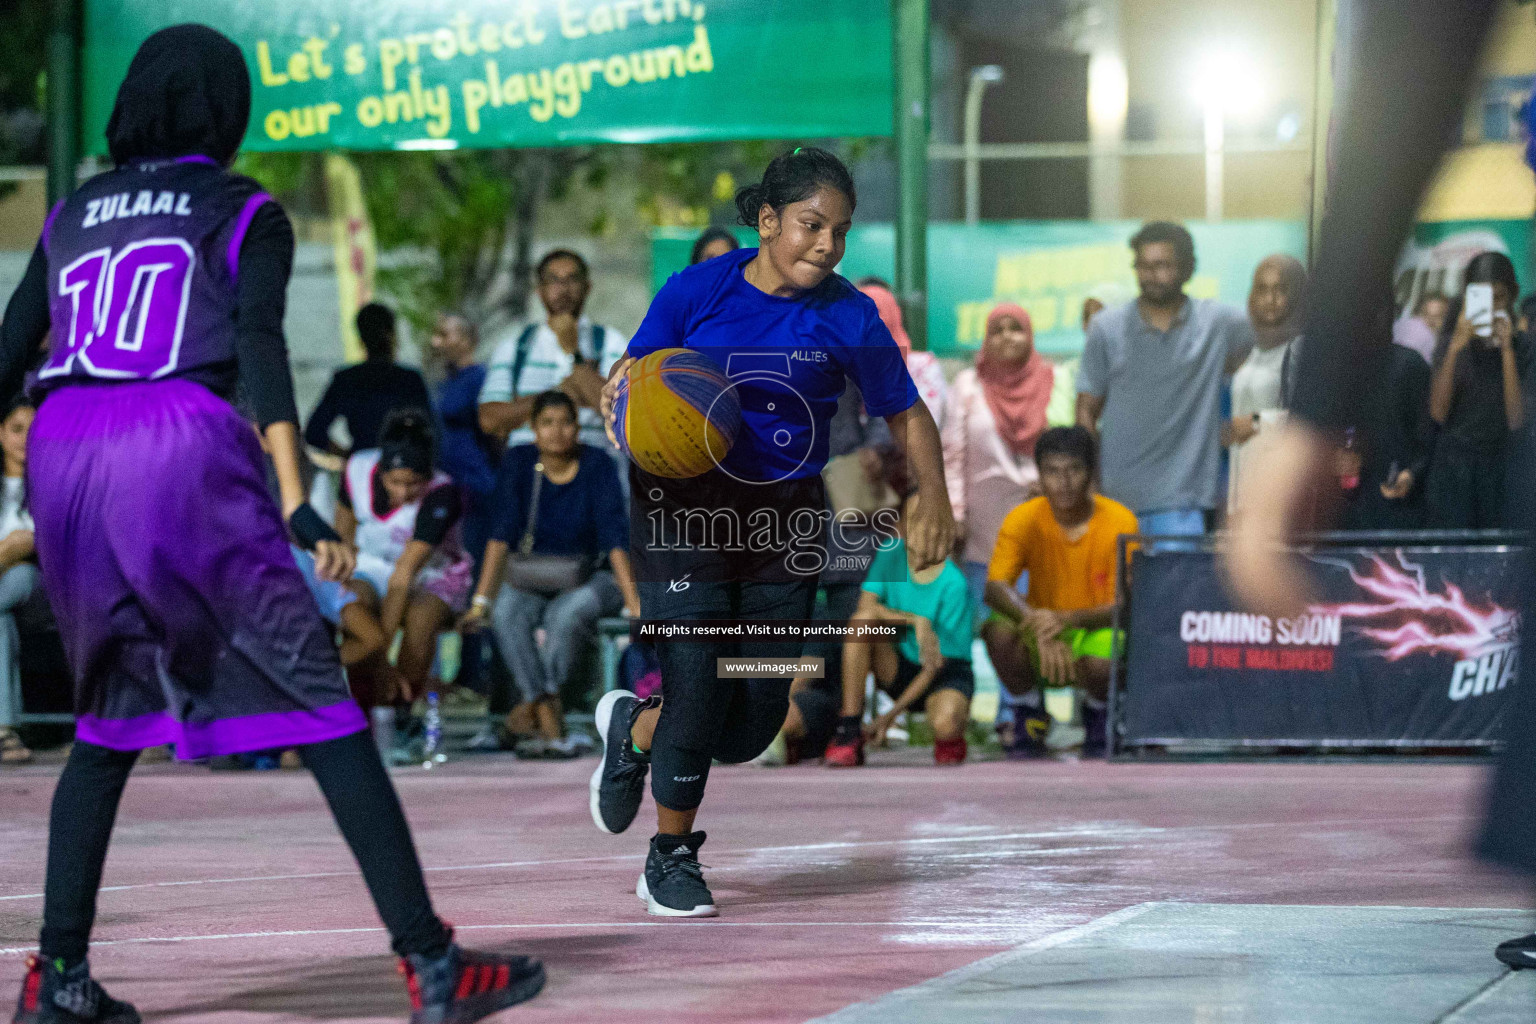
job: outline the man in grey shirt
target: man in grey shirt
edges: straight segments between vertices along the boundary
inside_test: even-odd
[[[1125,306],[1104,310],[1090,324],[1077,379],[1077,424],[1101,434],[1102,493],[1135,511],[1143,533],[1173,535],[1204,533],[1206,514],[1220,505],[1220,406],[1223,380],[1239,366],[1253,344],[1252,328],[1243,312],[1213,301],[1188,298],[1182,291],[1196,269],[1193,240],[1184,226],[1152,221],[1130,240],[1141,297]]]

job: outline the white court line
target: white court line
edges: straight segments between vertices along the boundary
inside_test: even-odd
[[[991,922],[919,921],[786,921],[766,922],[695,919],[686,922],[680,927],[785,928],[890,928],[894,933],[919,928],[942,930],[1001,930],[1007,927]],[[180,943],[241,939],[257,939],[283,937],[307,937],[352,934],[385,933],[381,926],[331,929],[258,931],[254,932],[158,937],[140,937],[112,940],[92,941],[91,948],[133,944]],[[454,926],[454,933],[483,930],[534,930],[643,928],[680,926],[676,921],[642,921],[505,924]],[[36,951],[38,947],[32,946],[0,948],[0,956]]]
[[[908,987],[896,990],[869,1002],[856,1003],[814,1020],[808,1024],[829,1024],[867,1014],[876,1008],[884,1019],[895,1021],[903,1019],[897,1009],[905,1004],[920,1000],[935,990],[946,990],[977,975],[986,973],[1004,963],[1070,942],[1122,924],[1162,905],[1158,902],[1148,902],[1124,908],[1082,925],[1062,930]]]
[[[1469,820],[1467,816],[1459,816],[1355,819],[1291,822],[1209,824],[1162,827],[1128,825],[1109,828],[1075,828],[1037,832],[846,841],[774,846],[719,851],[713,856],[745,856],[766,853],[831,851],[889,846],[983,843],[1001,841],[1066,838],[1112,838],[1118,836],[1149,836],[1211,831],[1241,831],[1271,828],[1317,828],[1335,826],[1435,823]],[[118,892],[154,888],[314,879],[356,876],[356,869],[341,871],[154,882],[102,887],[99,892]],[[643,860],[645,854],[620,854],[603,856],[559,858],[444,866],[424,867],[426,873],[492,870],[586,863]],[[0,896],[0,902],[42,899],[43,893]]]

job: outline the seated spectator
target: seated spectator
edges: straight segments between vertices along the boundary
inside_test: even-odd
[[[986,598],[992,613],[982,627],[982,636],[998,678],[1015,707],[1016,723],[1010,757],[1044,756],[1044,736],[1049,727],[1039,690],[1040,686],[1073,686],[1084,696],[1085,754],[1102,753],[1105,739],[1105,712],[1112,649],[1118,536],[1137,533],[1137,518],[1125,507],[1092,491],[1097,458],[1093,438],[1084,427],[1053,428],[1041,436],[1036,449],[1044,495],[1019,505],[1005,518],[989,568]],[[1015,588],[1022,573],[1028,572],[1028,592],[1022,599]]]
[[[630,616],[639,615],[639,598],[629,559],[629,523],[613,460],[606,452],[578,442],[577,405],[562,391],[538,394],[531,409],[535,443],[510,448],[501,462],[495,504],[499,515],[487,546],[482,571],[464,627],[477,628],[489,613],[498,648],[523,698],[502,723],[502,742],[525,756],[573,757],[580,749],[564,736],[561,689],[572,677],[595,638],[597,621],[622,609]],[[556,572],[538,580],[519,565],[531,555]],[[541,646],[535,634],[542,627],[545,637]]]
[[[947,487],[956,522],[964,541],[964,570],[978,605],[997,532],[1007,512],[1037,492],[1038,474],[1034,457],[1035,442],[1046,428],[1046,414],[1054,386],[1055,368],[1034,349],[1032,324],[1026,310],[1010,302],[996,306],[987,319],[986,335],[975,367],[964,370],[955,379],[949,409],[941,430]]]
[[[457,614],[465,609],[472,582],[472,562],[461,541],[462,498],[459,489],[434,464],[434,441],[426,412],[417,408],[392,412],[380,430],[380,447],[355,453],[346,464],[336,521],[337,532],[359,552],[351,587],[365,610],[378,618],[387,641],[404,630],[396,663],[407,701],[423,694],[436,652],[438,635],[453,626]],[[373,701],[386,704],[394,699],[390,680],[371,679]]]
[[[962,764],[967,754],[965,735],[974,688],[971,655],[973,632],[972,606],[964,576],[952,560],[921,573],[911,573],[904,543],[900,541],[874,554],[853,619],[896,623],[910,628],[898,642],[846,641],[842,655],[841,714],[825,753],[825,763],[832,767],[850,767],[864,763],[864,743],[883,745],[890,726],[907,709],[922,709],[935,736],[934,758],[937,764]],[[804,741],[812,731],[824,734],[828,700],[809,697],[803,686],[793,701],[789,720],[785,737]],[[893,698],[893,704],[866,726],[863,721],[866,678],[873,671],[877,687]],[[909,497],[903,511],[903,526],[916,498]]]
[[[356,315],[356,326],[366,357],[365,362],[337,370],[305,427],[304,440],[312,448],[332,456],[344,456],[349,452],[330,437],[331,426],[339,419],[344,422],[351,439],[350,451],[370,449],[378,446],[380,429],[391,410],[410,408],[423,409],[431,408],[426,384],[419,372],[396,363],[397,335],[395,313],[380,303],[368,303]]]
[[[1522,383],[1530,378],[1532,347],[1527,336],[1514,330],[1519,288],[1513,264],[1503,253],[1483,252],[1468,262],[1465,278],[1467,286],[1492,284],[1494,314],[1490,325],[1472,325],[1463,311],[1465,297],[1455,306],[1452,329],[1443,335],[1435,353],[1429,405],[1431,418],[1441,427],[1429,468],[1426,492],[1431,527],[1445,529],[1492,529],[1504,524],[1506,456],[1511,436],[1522,427],[1525,417]]]
[[[1255,271],[1248,301],[1249,316],[1255,335],[1255,345],[1231,379],[1232,417],[1221,437],[1229,451],[1228,512],[1238,510],[1245,470],[1254,463],[1285,418],[1281,382],[1288,349],[1300,332],[1300,304],[1306,281],[1306,270],[1300,261],[1288,255],[1272,255],[1261,261]]]
[[[395,687],[387,686],[382,702],[373,691],[373,672],[366,678],[355,677],[351,669],[375,658],[384,659],[387,654],[387,642],[380,619],[362,604],[353,588],[344,583],[319,579],[313,554],[294,545],[290,545],[297,565],[306,582],[322,616],[338,635],[338,652],[343,668],[348,670],[349,687],[355,699],[366,711],[385,703]],[[392,675],[394,670],[385,662],[378,672],[386,677]]]
[[[706,229],[695,241],[692,247],[689,264],[694,265],[739,249],[740,243],[734,234],[728,228],[713,226]]]
[[[0,451],[3,455],[3,488],[0,492],[0,764],[25,763],[32,755],[13,728],[21,712],[20,653],[20,618],[35,624],[45,623],[50,617],[35,558],[32,520],[28,511],[25,476],[28,435],[35,411],[29,403],[20,398],[12,403],[0,425]]]

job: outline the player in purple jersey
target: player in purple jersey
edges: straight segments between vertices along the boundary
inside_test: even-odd
[[[537,994],[545,974],[535,959],[464,952],[433,910],[402,809],[356,704],[349,697],[335,646],[289,550],[287,526],[314,555],[321,578],[344,579],[353,570],[354,554],[305,502],[299,473],[297,419],[281,319],[294,242],[287,216],[253,181],[227,171],[247,128],[252,92],[239,47],[209,28],[185,24],[153,34],[137,51],[106,129],[115,169],[92,179],[51,211],[31,262],[0,323],[0,395],[13,393],[51,330],[50,352],[35,377],[42,398],[29,447],[30,493],[38,556],[74,678],[78,732],[52,804],[40,956],[31,958],[14,1020],[19,1024],[136,1024],[135,1008],[108,996],[90,976],[86,957],[103,865],[121,793],[141,748],[172,742],[183,759],[298,745],[358,862],[406,974],[415,1024],[471,1022]],[[257,415],[278,478],[282,511],[268,494],[259,440],[231,403],[237,384]]]

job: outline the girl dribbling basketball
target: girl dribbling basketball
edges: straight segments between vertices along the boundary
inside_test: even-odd
[[[774,159],[761,181],[736,196],[742,222],[758,229],[760,248],[738,250],[681,271],[662,288],[604,392],[603,412],[613,430],[613,403],[621,377],[636,360],[664,347],[704,352],[724,371],[739,399],[742,422],[733,445],[712,470],[688,479],[665,478],[631,466],[631,544],[645,620],[808,620],[825,554],[825,497],[820,474],[828,455],[828,426],[848,377],[858,384],[870,415],[884,417],[906,454],[919,494],[907,542],[918,569],[942,563],[952,545],[954,525],[944,485],[939,436],[873,303],[837,273],[857,196],[845,165],[830,153],[807,146]],[[590,806],[596,825],[607,833],[623,832],[638,812],[649,771],[659,826],[635,891],[653,915],[713,916],[717,911],[697,857],[706,834],[693,828],[712,762],[743,763],[765,750],[784,721],[791,678],[718,677],[718,657],[794,657],[796,646],[732,639],[659,643],[663,696],[642,701],[624,690],[605,695],[597,714],[605,754],[591,781]]]

